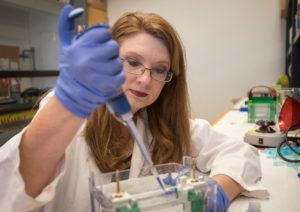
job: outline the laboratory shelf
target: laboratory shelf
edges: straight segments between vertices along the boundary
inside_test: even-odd
[[[19,77],[57,77],[59,75],[59,71],[57,70],[44,70],[42,71],[0,71],[0,78],[4,78]]]

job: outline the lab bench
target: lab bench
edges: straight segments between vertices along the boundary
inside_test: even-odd
[[[300,179],[299,175],[300,171],[300,163],[289,163],[284,161],[278,156],[276,148],[259,148],[259,153],[262,171],[262,178],[260,184],[266,188],[269,191],[270,195],[269,199],[259,199],[240,196],[232,202],[228,212],[236,212],[247,211],[250,202],[254,202],[260,204],[261,210],[263,212],[280,212],[284,211],[295,212],[299,211],[300,205],[299,196],[300,198]],[[254,128],[255,124],[253,123],[248,123],[248,112],[241,112],[238,107],[234,107],[228,111],[212,125],[217,130],[234,138],[238,139],[243,143],[244,136],[247,131]]]

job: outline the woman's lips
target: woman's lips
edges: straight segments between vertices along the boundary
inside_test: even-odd
[[[130,92],[136,96],[139,97],[144,97],[148,95],[149,94],[141,92],[134,90],[130,89]]]

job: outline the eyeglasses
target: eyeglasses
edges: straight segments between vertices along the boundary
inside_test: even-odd
[[[155,80],[163,82],[170,82],[172,78],[173,74],[173,73],[163,68],[146,68],[144,65],[132,58],[128,58],[128,59],[121,58],[121,60],[125,63],[123,63],[125,71],[132,74],[137,75],[143,75],[146,70],[149,70],[150,72],[150,76]]]

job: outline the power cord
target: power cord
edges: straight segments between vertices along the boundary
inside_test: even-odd
[[[286,132],[286,139],[280,143],[277,147],[277,152],[281,159],[287,162],[294,163],[300,163],[300,158],[299,160],[291,159],[288,158],[284,156],[281,150],[283,146],[285,146],[289,147],[289,149],[297,155],[300,156],[300,152],[299,152],[293,147],[296,146],[300,146],[300,134],[298,139],[297,136],[296,138],[297,132],[294,139],[289,139],[288,137],[288,133],[293,130],[300,128],[300,125],[292,125]]]

